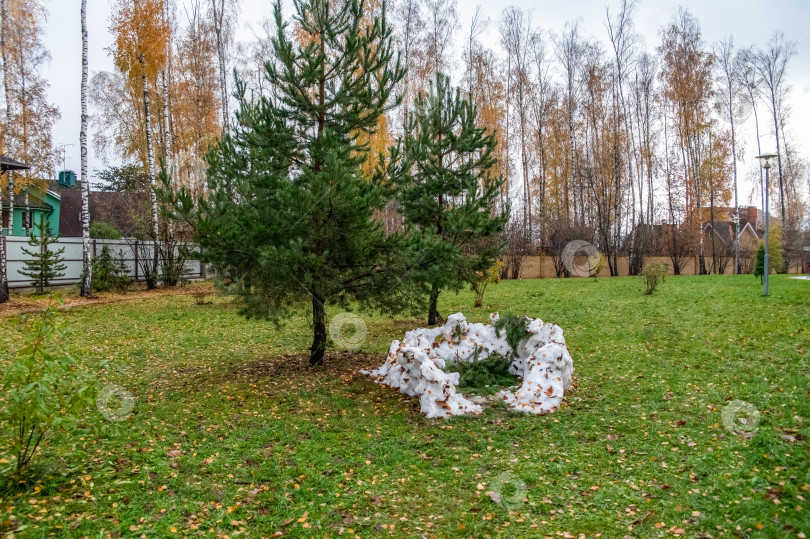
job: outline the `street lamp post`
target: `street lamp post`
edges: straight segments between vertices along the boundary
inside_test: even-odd
[[[769,177],[769,170],[777,158],[778,154],[763,154],[757,157],[760,161],[761,166],[765,169],[765,176],[766,180],[765,187],[765,238],[764,243],[765,247],[764,262],[764,287],[763,296],[769,296],[769,274],[770,270],[769,261]]]

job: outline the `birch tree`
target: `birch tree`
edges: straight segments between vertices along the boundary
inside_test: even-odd
[[[228,84],[228,50],[232,37],[233,27],[238,9],[239,0],[210,0],[210,11],[216,43],[221,101],[222,129],[226,133],[229,128],[230,118]]]
[[[9,64],[8,37],[9,29],[7,0],[0,0],[0,51],[2,55],[5,110],[5,119],[2,130],[4,151],[10,151],[13,147],[10,128],[14,123],[14,113],[11,86],[12,74]],[[8,170],[6,181],[6,187],[8,195],[8,215],[7,227],[10,235],[13,228],[14,192],[14,185],[13,174]],[[0,278],[4,284],[6,300],[8,299],[6,264],[5,250],[2,259],[2,272]],[[0,183],[0,195],[2,195],[2,187]],[[0,233],[3,227],[0,223]],[[2,216],[0,211],[0,221]],[[3,242],[5,247],[5,238]]]
[[[710,104],[713,96],[711,75],[713,56],[703,49],[700,26],[695,18],[688,11],[681,9],[676,14],[674,20],[662,31],[662,43],[659,47],[662,63],[661,76],[667,101],[674,109],[674,122],[686,173],[687,191],[687,220],[693,229],[698,232],[699,250],[699,274],[706,274],[703,234],[699,232],[701,227],[703,203],[706,195],[705,180],[701,173],[705,157],[704,150],[708,147],[705,142],[710,124]]]
[[[87,102],[88,84],[88,32],[86,16],[87,12],[87,0],[81,0],[82,65],[81,86],[80,154],[81,158],[80,169],[80,175],[82,206],[82,233],[83,263],[83,278],[81,286],[81,297],[87,297],[91,295],[92,265],[89,234],[90,222],[89,204],[90,184],[88,175],[87,149],[88,106]]]
[[[523,220],[525,237],[531,239],[533,235],[532,216],[531,208],[532,200],[529,166],[529,150],[527,138],[529,125],[531,84],[530,75],[530,58],[532,31],[530,18],[519,9],[511,6],[505,10],[500,29],[501,43],[506,52],[508,59],[509,71],[507,75],[513,82],[510,86],[511,94],[509,98],[514,100],[517,117],[521,164]]]
[[[760,135],[760,126],[757,105],[759,94],[759,87],[760,83],[754,63],[754,59],[755,51],[751,48],[747,48],[739,51],[739,65],[742,89],[746,99],[746,104],[751,107],[755,122],[755,134],[757,149],[757,155],[762,155]],[[765,208],[764,182],[764,176],[762,167],[758,166],[759,180],[760,208]]]
[[[394,30],[395,42],[400,51],[403,64],[407,69],[401,83],[403,98],[401,106],[402,124],[402,130],[405,131],[410,111],[410,105],[414,99],[414,95],[419,93],[423,88],[423,82],[428,78],[421,73],[426,70],[426,38],[425,34],[426,24],[423,8],[421,0],[400,0],[393,8],[394,17],[398,23]]]
[[[553,101],[553,94],[554,90],[550,78],[550,68],[547,48],[543,34],[539,31],[533,33],[531,41],[531,56],[534,63],[535,74],[534,81],[534,91],[531,96],[531,102],[533,114],[539,168],[538,179],[538,196],[537,205],[539,217],[538,223],[542,228],[545,215],[547,174],[546,168],[545,135],[546,124]]]
[[[570,182],[563,192],[564,196],[564,207],[566,219],[571,220],[571,206],[573,202],[573,221],[577,220],[576,193],[571,191],[576,189],[577,180],[575,116],[577,105],[577,89],[578,75],[581,64],[581,60],[584,48],[580,34],[579,21],[566,23],[565,30],[556,36],[554,42],[555,52],[558,59],[563,68],[565,80],[564,84],[566,97],[565,104],[567,111],[568,130],[569,134],[568,141],[568,174]]]
[[[423,84],[423,88],[427,87],[428,83],[439,73],[447,74],[451,73],[452,63],[449,56],[453,43],[453,36],[458,24],[458,18],[456,6],[456,0],[424,0],[426,8],[426,53],[429,70],[426,74],[428,78]]]
[[[4,126],[6,146],[16,159],[29,164],[31,168],[24,172],[22,186],[18,185],[12,172],[8,175],[9,219],[13,213],[16,191],[22,190],[23,204],[26,208],[23,225],[28,228],[32,225],[28,221],[28,192],[33,183],[44,189],[44,180],[52,176],[53,171],[54,153],[52,139],[53,124],[60,118],[59,109],[47,101],[48,84],[41,73],[51,56],[41,41],[47,13],[39,0],[5,0],[3,22],[4,58],[4,85],[7,112]]]
[[[7,22],[6,11],[6,0],[0,0],[0,59],[2,63],[5,102],[6,106],[5,110],[4,125],[7,126],[10,120],[9,94],[7,56],[5,39]],[[6,238],[3,232],[4,225],[2,219],[2,211],[0,211],[0,303],[6,303],[9,299],[6,248]],[[5,128],[0,131],[0,151],[5,151],[7,146],[7,131]],[[2,174],[0,174],[0,201],[3,197]],[[12,192],[11,184],[7,191]],[[11,195],[8,200],[13,201]],[[11,176],[9,173],[8,177],[10,181]]]
[[[797,46],[795,42],[785,40],[784,34],[780,31],[776,31],[765,48],[754,55],[754,66],[758,73],[761,83],[762,91],[770,107],[773,120],[774,134],[776,145],[779,185],[779,195],[781,212],[782,230],[786,232],[786,217],[785,192],[780,136],[784,134],[782,129],[787,106],[786,99],[790,89],[786,79],[787,67],[790,60],[797,52]]]
[[[157,287],[159,250],[159,220],[157,203],[154,158],[150,109],[149,80],[155,81],[157,74],[166,60],[166,43],[170,32],[163,16],[163,3],[159,0],[118,0],[117,10],[114,15],[112,30],[116,37],[114,56],[116,67],[132,81],[139,80],[142,88],[146,163],[146,170],[150,180],[150,191],[153,249],[153,261],[151,270],[146,277],[148,289],[153,289]]]
[[[639,231],[643,230],[644,218],[644,183],[633,124],[625,95],[628,71],[631,67],[634,60],[634,52],[638,43],[638,36],[633,32],[632,15],[636,5],[636,0],[622,0],[619,12],[612,16],[609,6],[605,8],[606,18],[606,26],[614,55],[613,67],[616,75],[616,87],[620,108],[620,124],[623,130],[624,161],[626,162],[630,192],[630,226],[634,232],[630,244],[630,275],[639,274],[643,265],[643,248],[644,242]],[[636,217],[637,208],[640,219]]]
[[[739,216],[737,162],[737,146],[735,122],[743,89],[741,81],[739,58],[735,53],[733,37],[729,36],[715,45],[714,52],[718,74],[718,97],[722,100],[722,104],[729,123],[730,130],[731,158],[733,169],[734,201],[735,212],[734,217],[734,247],[735,251],[734,274],[740,274]]]
[[[173,85],[170,91],[170,98],[172,102],[172,142],[175,150],[173,154],[175,173],[172,178],[176,186],[185,186],[197,195],[201,194],[205,183],[205,155],[221,131],[219,110],[221,97],[219,92],[217,71],[215,67],[217,60],[216,41],[212,22],[207,20],[198,0],[187,6],[185,27],[179,31],[176,54],[173,58]],[[258,85],[256,89],[260,96],[264,93]],[[259,65],[264,69],[264,59]]]

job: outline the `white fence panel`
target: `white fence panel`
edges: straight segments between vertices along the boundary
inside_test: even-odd
[[[104,245],[108,245],[114,256],[122,255],[129,276],[136,282],[145,281],[142,266],[145,259],[151,262],[154,251],[151,242],[129,242],[125,240],[105,240],[97,239],[91,241],[92,256],[100,253]],[[67,267],[63,276],[52,281],[52,286],[65,286],[74,285],[80,282],[83,267],[82,260],[82,238],[61,238],[49,247],[53,250],[64,248],[62,256]],[[28,246],[28,237],[6,237],[8,277],[9,288],[31,288],[31,279],[21,274],[25,266],[25,261],[33,258],[23,252],[23,248],[30,250],[36,249]],[[197,279],[206,277],[197,260],[186,260],[184,268],[184,278],[189,279]],[[193,244],[187,247],[194,248]],[[174,251],[178,253],[179,248]]]

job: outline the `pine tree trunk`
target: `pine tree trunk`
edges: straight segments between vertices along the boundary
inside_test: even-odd
[[[81,287],[81,297],[89,297],[91,293],[92,265],[90,246],[89,230],[90,224],[89,206],[90,184],[87,171],[88,166],[87,131],[88,116],[87,111],[88,73],[88,32],[86,18],[86,10],[87,0],[82,0],[81,5],[82,58],[81,101],[80,153],[81,155],[80,174],[82,205],[82,238],[83,260],[83,279]]]
[[[147,288],[151,290],[157,288],[157,278],[159,242],[159,229],[155,178],[154,175],[154,160],[151,137],[151,125],[149,107],[149,96],[146,76],[142,74],[143,97],[145,120],[146,152],[147,154],[147,172],[150,184],[150,195],[152,224],[153,246],[153,262],[151,270],[146,277],[147,284]],[[143,63],[143,57],[141,57],[141,63]]]
[[[438,313],[437,312],[437,304],[440,291],[438,284],[433,284],[430,295],[429,315],[428,322],[428,326],[433,326],[437,324]]]
[[[323,365],[324,357],[327,341],[324,299],[316,294],[312,294],[313,325],[313,342],[310,349],[311,353],[309,362],[311,366],[319,366]]]

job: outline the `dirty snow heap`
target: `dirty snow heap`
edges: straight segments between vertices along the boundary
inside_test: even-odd
[[[482,408],[455,391],[459,381],[459,373],[447,373],[443,370],[448,362],[469,362],[484,359],[494,354],[512,360],[510,372],[524,379],[514,392],[503,390],[497,396],[513,410],[534,414],[552,413],[559,408],[565,392],[572,388],[573,362],[567,349],[562,329],[554,324],[545,324],[538,318],[525,318],[526,334],[514,351],[506,341],[506,331],[498,331],[495,326],[499,317],[497,313],[490,315],[491,324],[468,323],[462,313],[450,315],[443,326],[430,329],[420,328],[407,332],[402,341],[393,341],[384,364],[372,371],[360,371],[373,377],[377,383],[399,388],[402,393],[419,397],[422,412],[431,418],[480,413]]]

